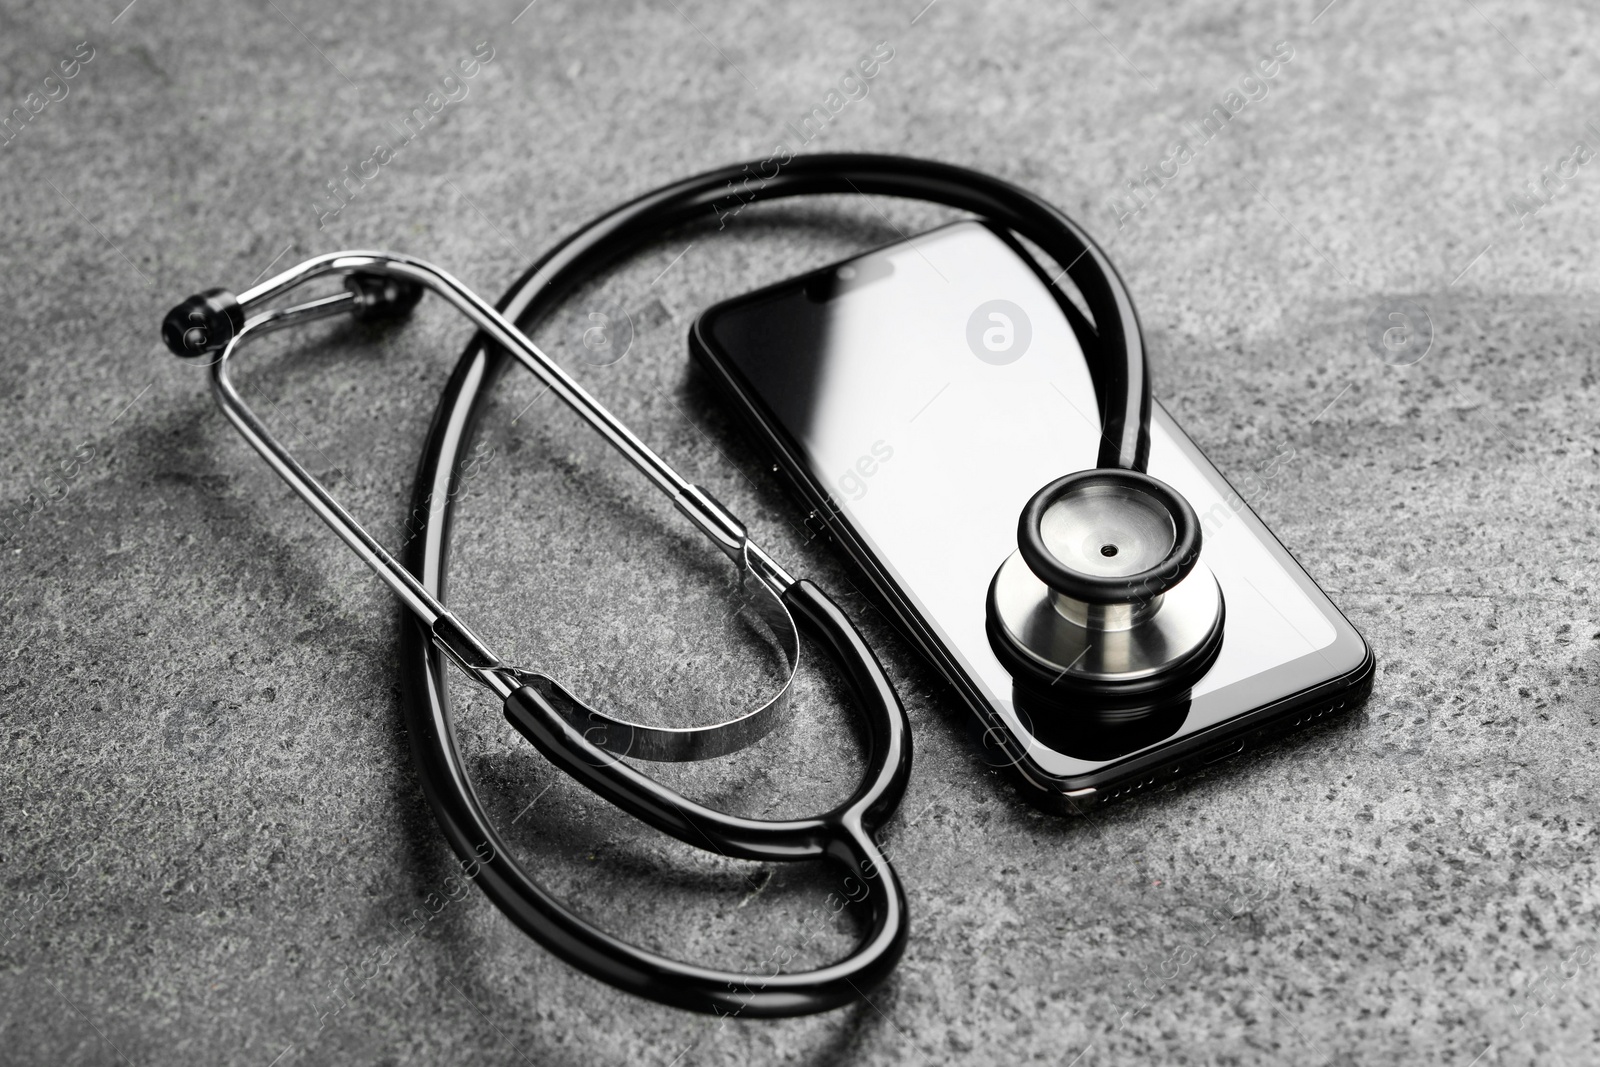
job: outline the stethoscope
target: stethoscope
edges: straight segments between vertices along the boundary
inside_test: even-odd
[[[911,197],[971,212],[1027,237],[1064,268],[1088,307],[1093,327],[1074,312],[1098,394],[1103,434],[1097,468],[1057,478],[1030,499],[1019,521],[1018,551],[999,565],[985,605],[991,644],[1022,690],[1062,707],[1140,704],[1183,690],[1214,657],[1222,626],[1222,596],[1199,560],[1200,524],[1182,496],[1147,474],[1151,399],[1139,321],[1126,289],[1102,251],[1075,223],[1050,204],[1002,180],[948,164],[882,155],[834,154],[795,157],[766,177],[769,161],[725,167],[658,189],[593,220],[545,255],[493,307],[438,267],[407,255],[342,251],[311,258],[239,294],[212,289],[176,306],[163,323],[163,339],[176,355],[210,364],[213,393],[228,419],[269,464],[398,596],[410,614],[403,629],[403,696],[418,774],[444,834],[471,877],[514,923],[559,957],[617,988],[688,1010],[752,1018],[823,1012],[855,1000],[890,973],[903,953],[908,931],[905,892],[874,838],[904,796],[911,766],[911,731],[904,709],[880,664],[849,620],[819,588],[793,576],[752,541],[745,526],[709,493],[679,476],[525,335],[581,281],[673,226],[699,221],[743,203],[802,195],[856,193]],[[742,716],[711,726],[670,730],[628,722],[590,706],[551,678],[504,662],[445,605],[450,527],[470,441],[496,380],[511,358],[524,366],[616,448],[733,562],[789,663],[789,679],[774,697]],[[847,958],[806,972],[749,974],[678,961],[606,934],[541,887],[511,854],[477,799],[455,739],[446,662],[501,699],[507,719],[546,759],[612,804],[689,845],[741,859],[778,863],[827,858],[844,872],[835,899],[866,905],[867,930]],[[230,363],[245,340],[337,314],[372,322],[404,318],[427,289],[465,314],[478,329],[445,387],[424,446],[413,502],[426,524],[399,561],[383,548],[273,436],[232,385]],[[690,801],[620,759],[699,760],[738,751],[785,721],[802,630],[840,666],[867,732],[867,766],[853,795],[827,812],[803,819],[761,820],[731,815]],[[289,306],[268,306],[308,282],[342,277],[344,291]]]

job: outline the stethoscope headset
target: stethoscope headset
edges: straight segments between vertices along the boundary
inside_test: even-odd
[[[1139,320],[1125,287],[1101,249],[1067,216],[1041,198],[999,179],[949,164],[883,155],[831,154],[795,157],[770,178],[751,178],[757,163],[728,166],[662,187],[596,218],[537,261],[492,307],[447,273],[408,255],[342,251],[314,257],[238,295],[212,289],[176,306],[163,322],[163,340],[177,356],[210,364],[214,394],[227,417],[264,459],[393,590],[410,612],[402,631],[404,708],[418,775],[441,828],[468,875],[518,927],[561,958],[619,989],[687,1010],[755,1018],[822,1012],[856,1000],[893,970],[907,944],[907,901],[895,871],[873,840],[904,795],[911,766],[911,730],[904,710],[880,664],[849,620],[816,585],[792,575],[751,541],[745,526],[710,494],[682,478],[570,378],[526,336],[579,284],[673,227],[706,219],[722,204],[820,194],[878,194],[922,200],[975,214],[1031,240],[1065,269],[1093,321],[1063,305],[1083,341],[1099,402],[1103,434],[1096,469],[1066,475],[1038,490],[1019,519],[1018,551],[1000,565],[985,605],[991,644],[1022,690],[1064,706],[1131,706],[1183,688],[1214,659],[1221,632],[1222,600],[1209,574],[1197,580],[1200,524],[1182,496],[1147,474],[1151,397]],[[587,705],[551,678],[504,663],[445,606],[451,526],[468,448],[498,378],[513,359],[523,365],[603,435],[731,559],[762,600],[775,633],[802,631],[837,661],[866,730],[866,769],[852,796],[829,811],[803,819],[753,820],[706,807],[660,784],[619,759],[685,760],[724,755],[763,737],[789,713],[789,684],[762,706],[729,722],[691,729],[665,729],[626,722]],[[450,662],[502,700],[507,719],[546,759],[616,807],[689,845],[739,859],[768,862],[826,859],[844,871],[844,896],[866,905],[866,931],[850,956],[810,971],[762,975],[698,966],[622,941],[595,926],[542,887],[511,854],[479,802],[456,741],[446,666]],[[401,319],[431,289],[465,314],[478,329],[443,389],[424,447],[412,497],[425,524],[398,562],[287,452],[239,396],[229,377],[230,360],[243,342],[273,330],[345,313],[367,322]],[[325,275],[343,277],[344,291],[287,307],[268,304]],[[799,637],[779,637],[793,677]]]

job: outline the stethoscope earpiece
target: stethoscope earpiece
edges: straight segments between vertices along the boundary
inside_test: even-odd
[[[1018,550],[1002,563],[990,587],[987,626],[995,652],[1020,683],[1029,686],[1036,695],[1053,693],[1132,698],[1185,687],[1212,662],[1222,637],[1223,599],[1215,578],[1200,560],[1201,528],[1193,507],[1169,485],[1141,472],[1111,467],[1071,473],[1046,485],[1027,502],[1018,524]]]
[[[164,318],[161,327],[162,340],[172,354],[184,359],[199,359],[210,356],[225,347],[245,326],[245,313],[237,297],[228,289],[214,288],[188,298],[171,309]]]

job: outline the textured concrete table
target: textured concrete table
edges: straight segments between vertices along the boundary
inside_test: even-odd
[[[20,1063],[1419,1063],[1592,1063],[1597,1045],[1595,415],[1600,19],[1556,5],[1451,0],[1417,11],[1360,0],[1285,4],[795,4],[769,10],[694,2],[373,5],[9,2],[0,17],[3,315],[4,747],[0,757],[0,1059]],[[686,324],[710,302],[943,220],[941,213],[863,197],[746,213],[674,234],[572,300],[540,338],[653,445],[749,519],[765,545],[833,588],[881,649],[917,728],[915,780],[889,835],[908,886],[915,931],[902,967],[868,1002],[818,1019],[720,1023],[616,996],[529,943],[477,892],[430,911],[454,864],[415,785],[396,689],[398,615],[385,593],[223,424],[198,373],[161,354],[154,328],[175,299],[337,247],[387,247],[430,257],[491,294],[580,221],[661,181],[777,147],[903,151],[980,166],[1042,191],[1102,236],[1141,304],[1160,396],[1361,628],[1380,657],[1375,696],[1351,721],[1076,822],[1036,814],[977,761],[956,701],[796,523],[798,514],[685,364]],[[731,592],[718,560],[572,418],[518,377],[506,382],[484,433],[491,460],[463,498],[455,602],[503,645],[608,698],[710,715],[769,683],[759,652],[723,621]],[[620,932],[679,954],[744,966],[797,939],[825,891],[822,873],[721,862],[642,830],[542,764],[485,703],[463,710],[463,740],[487,803],[550,885]],[[241,384],[360,517],[398,541],[419,437],[466,330],[434,301],[404,332],[323,325],[252,351]],[[831,678],[808,669],[798,724],[737,759],[666,775],[698,796],[750,813],[800,812],[847,790],[859,756]],[[604,367],[583,360],[587,314],[620,306],[637,324],[627,356]],[[892,54],[868,83],[843,80],[882,41]],[[820,960],[852,937],[830,924],[802,954]],[[1388,350],[1367,339],[1405,314]]]

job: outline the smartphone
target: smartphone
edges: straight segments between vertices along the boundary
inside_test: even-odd
[[[691,355],[736,409],[805,507],[808,527],[841,547],[901,628],[965,701],[1000,762],[1012,768],[1025,798],[1051,811],[1080,812],[1226,759],[1263,740],[1357,706],[1370,690],[1375,661],[1366,642],[1159,403],[1153,405],[1149,473],[1183,493],[1202,520],[1202,559],[1216,576],[1226,601],[1222,645],[1212,665],[1182,700],[1134,715],[1090,706],[1044,711],[1018,700],[1011,677],[992,651],[985,628],[987,590],[999,564],[1015,549],[1019,513],[1032,494],[1056,476],[1095,466],[1100,435],[1099,410],[1083,348],[1094,343],[1091,324],[1009,231],[964,220],[717,305],[700,315],[690,330]],[[1292,475],[1292,455],[1281,450],[1255,481]]]

